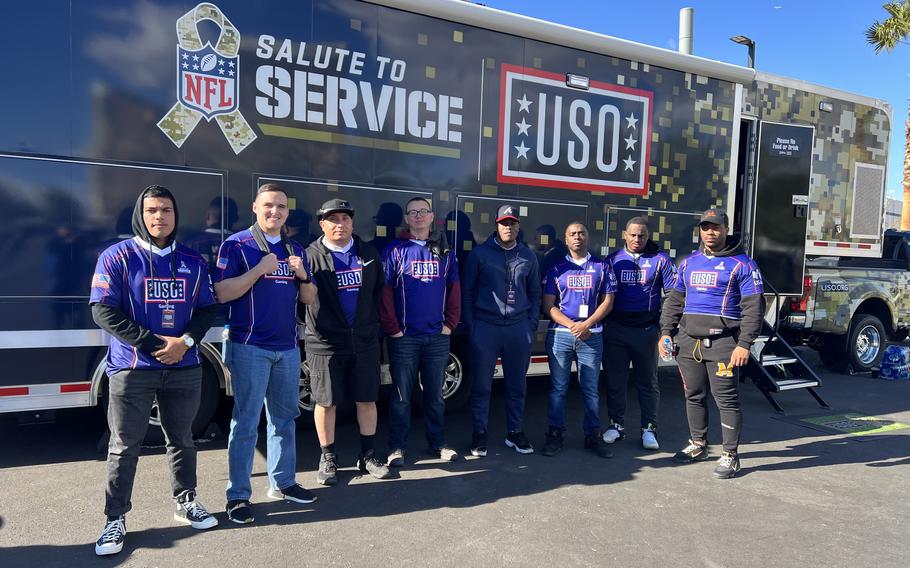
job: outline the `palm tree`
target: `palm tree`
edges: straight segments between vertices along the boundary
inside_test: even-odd
[[[891,51],[901,44],[910,45],[908,38],[910,34],[910,0],[903,0],[895,2],[890,2],[883,5],[889,17],[883,21],[875,21],[866,32],[867,41],[875,48],[875,52],[879,53],[883,50]],[[908,116],[905,134],[906,138],[903,171],[903,199],[901,221],[901,230],[910,230],[910,116]]]

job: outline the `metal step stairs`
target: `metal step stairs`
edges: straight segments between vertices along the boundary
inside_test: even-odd
[[[752,345],[749,362],[741,378],[742,382],[748,377],[765,397],[778,413],[785,414],[784,409],[773,395],[792,390],[805,389],[823,408],[830,408],[815,389],[822,385],[822,381],[812,369],[783,338],[772,325],[765,320],[761,334]]]

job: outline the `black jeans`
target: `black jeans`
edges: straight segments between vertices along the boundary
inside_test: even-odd
[[[630,327],[607,321],[604,326],[603,337],[604,344],[603,355],[603,367],[607,375],[607,384],[606,395],[608,412],[610,421],[623,426],[627,400],[627,386],[631,369],[637,390],[641,414],[640,421],[642,427],[657,427],[660,396],[657,369],[657,344],[659,337],[659,331],[656,325],[641,327]]]
[[[677,359],[678,367],[683,381],[690,434],[692,441],[707,441],[708,419],[706,400],[709,389],[719,410],[723,443],[723,450],[731,452],[737,451],[742,425],[742,414],[738,397],[739,368],[729,368],[728,364],[733,350],[736,346],[736,339],[732,337],[724,337],[712,340],[712,346],[707,348],[697,340],[680,333],[677,337],[679,348]]]
[[[131,508],[131,495],[142,442],[146,434],[153,401],[157,398],[161,424],[165,435],[168,461],[174,498],[196,487],[196,449],[192,434],[192,422],[200,405],[202,370],[199,366],[190,368],[177,367],[165,370],[124,370],[110,376],[108,394],[108,423],[111,434],[108,451],[105,514],[110,517],[126,514]]]

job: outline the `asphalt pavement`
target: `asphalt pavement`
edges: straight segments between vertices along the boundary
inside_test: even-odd
[[[639,411],[632,388],[627,419],[631,435],[614,445],[615,458],[604,460],[582,449],[580,393],[576,387],[569,391],[569,430],[564,451],[554,458],[518,455],[504,446],[504,396],[501,385],[494,391],[489,457],[443,463],[425,456],[421,418],[415,417],[406,467],[384,482],[361,476],[353,467],[359,445],[354,424],[339,428],[340,485],[329,488],[314,483],[319,446],[311,429],[298,430],[298,481],[319,496],[311,506],[268,500],[263,443],[254,461],[254,525],[240,526],[230,523],[223,514],[227,470],[225,436],[214,428],[199,446],[199,499],[219,517],[219,527],[200,532],[174,522],[164,449],[147,447],[140,461],[124,551],[115,557],[96,558],[93,544],[103,526],[104,453],[97,450],[103,429],[94,410],[61,411],[55,424],[21,426],[8,415],[0,423],[0,567],[113,566],[579,566],[658,567],[667,566],[746,567],[750,566],[905,567],[910,561],[910,428],[869,435],[831,434],[796,420],[823,411],[807,393],[796,391],[779,396],[789,416],[779,417],[750,382],[741,385],[745,419],[741,455],[744,470],[733,480],[712,479],[713,461],[685,466],[675,465],[670,458],[687,440],[681,385],[674,369],[661,373],[660,452],[643,450],[634,433]],[[878,425],[910,424],[910,383],[824,373],[825,385],[819,390],[832,407],[827,416],[849,411],[876,418]],[[547,380],[532,380],[527,402],[526,431],[539,451],[546,426]],[[469,412],[464,408],[448,417],[448,441],[466,453],[471,431]],[[720,453],[717,411],[713,411],[711,428],[712,456]],[[377,444],[385,453],[385,418],[381,416]]]

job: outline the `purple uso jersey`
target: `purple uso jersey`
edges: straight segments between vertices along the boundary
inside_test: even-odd
[[[458,273],[454,254],[450,252],[441,257],[435,256],[429,247],[425,246],[425,241],[399,240],[387,246],[383,254],[383,261],[386,285],[393,290],[395,314],[401,330],[405,335],[435,335],[440,333],[445,322],[447,294],[448,287],[458,282]]]
[[[229,309],[228,321],[230,328],[230,340],[275,351],[286,351],[297,347],[296,303],[298,298],[299,286],[287,261],[289,255],[286,247],[280,238],[266,236],[271,252],[277,255],[279,265],[277,270],[260,278],[248,292],[228,303]],[[258,264],[265,254],[260,250],[251,232],[247,229],[234,234],[222,243],[218,256],[214,278],[216,282],[235,277],[245,273]],[[289,240],[295,255],[303,257],[305,269],[310,272],[300,244]]]
[[[561,312],[574,321],[581,321],[589,317],[597,308],[603,295],[614,293],[616,289],[616,283],[612,273],[605,262],[589,254],[581,263],[566,256],[549,269],[545,281],[543,294],[556,296],[557,306]],[[568,329],[552,320],[549,328],[559,331]],[[589,331],[598,332],[602,331],[602,326],[599,322]]]
[[[683,261],[680,267],[674,290],[685,293],[685,306],[682,313],[724,317],[737,320],[741,318],[741,298],[763,293],[762,277],[756,264],[745,253],[729,256],[706,256],[702,251],[697,251]]]
[[[357,256],[353,239],[343,248],[334,247],[323,241],[327,248],[331,251],[336,277],[339,299],[343,312],[349,325],[354,326],[358,299],[362,283],[362,260]]]
[[[176,337],[183,335],[185,327],[191,319],[195,308],[215,304],[207,264],[199,254],[181,244],[162,250],[135,237],[110,246],[99,255],[91,285],[90,303],[100,303],[120,310],[141,326],[158,335]],[[163,369],[176,367],[158,362],[150,353],[146,353],[112,336],[107,357],[107,373],[111,374],[126,369]],[[178,367],[195,366],[201,363],[197,345],[186,352]]]
[[[612,312],[659,312],[661,308],[661,290],[671,290],[675,282],[675,267],[669,256],[663,250],[652,253],[633,254],[623,248],[608,255],[607,260],[615,277],[617,288]]]

